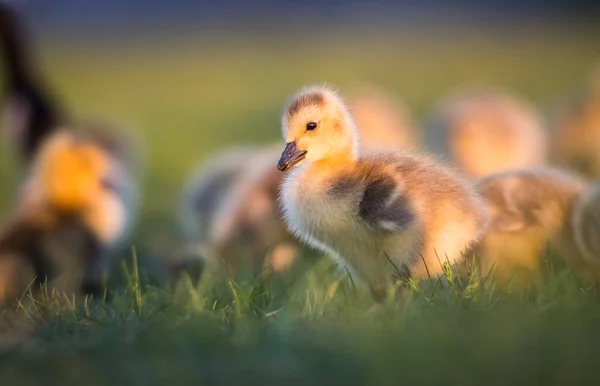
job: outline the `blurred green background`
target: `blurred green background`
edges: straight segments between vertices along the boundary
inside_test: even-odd
[[[67,41],[38,36],[35,47],[40,51],[38,57],[49,84],[75,119],[93,119],[118,125],[138,132],[143,143],[144,171],[142,178],[142,207],[135,240],[160,240],[176,235],[175,213],[184,183],[199,162],[223,148],[235,144],[279,141],[279,115],[286,98],[302,85],[315,82],[328,82],[344,90],[357,83],[368,82],[386,87],[405,99],[419,121],[425,126],[429,111],[440,98],[459,87],[474,85],[488,85],[506,88],[532,101],[547,114],[587,83],[592,70],[600,63],[599,28],[572,26],[568,28],[521,28],[504,33],[464,29],[452,29],[417,35],[411,30],[394,29],[348,30],[338,29],[300,36],[296,34],[198,35],[190,34],[162,35],[152,38],[126,36],[105,42],[79,40]],[[0,214],[5,215],[10,212],[16,182],[14,156],[9,147],[3,145],[0,169]]]

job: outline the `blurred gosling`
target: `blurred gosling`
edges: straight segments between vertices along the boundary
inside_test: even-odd
[[[201,163],[200,167],[195,171],[184,189],[179,214],[180,225],[184,238],[188,241],[198,241],[206,244],[210,238],[212,222],[216,214],[222,206],[224,199],[231,187],[246,170],[249,159],[261,149],[256,146],[247,146],[245,147],[233,147],[220,152]]]
[[[551,159],[555,164],[571,168],[589,177],[596,178],[600,177],[600,67],[592,77],[586,90],[575,100],[570,105],[565,107],[555,116],[553,129],[551,155]]]
[[[465,252],[477,242],[485,227],[487,220],[482,201],[471,188],[451,171],[428,158],[402,152],[358,155],[358,131],[346,107],[339,96],[328,88],[315,86],[301,90],[285,108],[282,119],[282,134],[287,144],[278,163],[278,170],[285,171],[291,169],[282,186],[281,198],[286,222],[293,233],[309,245],[327,252],[368,285],[375,300],[379,302],[385,300],[387,284],[391,283],[394,276],[408,269],[413,277],[419,279],[442,274],[442,262],[460,262]]]
[[[34,290],[42,283],[56,280],[65,290],[98,296],[102,295],[102,281],[111,250],[123,239],[130,227],[135,205],[135,189],[126,146],[107,131],[86,126],[82,128],[60,128],[42,143],[39,151],[33,159],[29,173],[21,189],[16,207],[12,217],[0,233],[0,302],[6,302],[22,294],[28,284],[35,283]]]
[[[432,137],[432,147],[450,160],[458,167],[471,177],[480,177],[493,173],[511,169],[541,166],[546,162],[548,145],[547,135],[543,128],[541,119],[532,107],[506,93],[481,90],[475,90],[452,95],[442,102],[433,115],[431,127],[428,134]]]
[[[587,267],[597,279],[600,279],[600,183],[596,182],[580,195],[577,199],[574,208],[572,222],[574,230],[574,239],[582,258],[583,265]]]
[[[476,181],[476,187],[488,206],[491,216],[490,226],[481,243],[481,253],[477,253],[480,268],[483,275],[493,274],[500,282],[513,278],[516,271],[524,275],[517,279],[528,281],[539,275],[541,261],[546,255],[548,245],[566,259],[568,263],[577,266],[585,265],[579,253],[575,241],[584,229],[580,226],[573,227],[574,208],[579,197],[589,184],[583,179],[564,171],[548,168],[534,168],[496,173]],[[580,208],[576,223],[587,223],[588,215]]]
[[[222,259],[234,273],[244,265],[253,270],[257,268],[265,272],[279,272],[287,269],[295,260],[298,252],[294,238],[289,234],[282,220],[277,201],[278,188],[282,178],[274,165],[280,154],[280,147],[243,147],[226,150],[206,162],[198,175],[186,189],[185,197],[181,212],[182,226],[188,242],[197,243],[197,255],[204,257],[212,270],[221,268]]]

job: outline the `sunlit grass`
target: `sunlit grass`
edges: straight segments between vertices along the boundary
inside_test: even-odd
[[[184,277],[175,287],[142,281],[144,267],[136,267],[133,253],[122,270],[126,285],[113,288],[109,301],[74,300],[69,297],[45,292],[35,300],[27,294],[14,312],[4,311],[0,318],[3,333],[10,328],[25,337],[34,330],[36,334],[20,342],[1,341],[6,352],[0,356],[0,377],[10,384],[36,384],[48,379],[72,379],[94,385],[167,382],[176,384],[286,382],[297,384],[330,384],[335,381],[350,384],[397,384],[400,380],[420,384],[532,384],[590,384],[599,379],[595,366],[600,313],[598,293],[593,281],[566,271],[557,275],[548,271],[543,280],[526,288],[507,290],[474,276],[461,285],[454,277],[415,284],[374,312],[368,290],[358,285],[324,259],[292,285],[286,285],[283,280],[266,280],[256,277],[215,279],[208,276],[195,287]]]

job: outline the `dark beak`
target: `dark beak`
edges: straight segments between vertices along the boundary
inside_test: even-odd
[[[299,162],[304,158],[307,152],[303,150],[299,150],[297,147],[296,142],[291,142],[286,144],[286,146],[279,160],[277,167],[279,171],[286,171]]]
[[[102,188],[109,191],[115,192],[117,191],[117,187],[115,183],[111,180],[107,178],[103,178],[105,179],[101,179],[100,183]]]

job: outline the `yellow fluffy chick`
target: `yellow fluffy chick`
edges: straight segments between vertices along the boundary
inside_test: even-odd
[[[86,127],[82,129],[69,128],[59,129],[44,141],[32,162],[31,169],[22,189],[13,217],[0,234],[0,264],[7,267],[0,279],[0,286],[5,294],[23,291],[23,286],[32,282],[20,280],[17,271],[27,276],[32,272],[38,282],[49,281],[59,276],[64,277],[67,282],[78,283],[81,290],[86,293],[98,294],[104,269],[107,263],[107,254],[126,233],[135,205],[135,190],[125,150],[120,141],[104,130]],[[75,290],[76,284],[67,284],[68,288]],[[29,269],[20,269],[23,265]]]
[[[421,147],[421,140],[420,131],[413,119],[409,109],[399,97],[388,91],[374,86],[363,85],[354,87],[348,98],[348,106],[360,133],[360,147],[369,150],[382,150],[417,149]]]
[[[585,93],[576,101],[559,113],[554,125],[551,153],[551,159],[556,164],[571,168],[594,178],[600,177],[600,68],[594,75]]]
[[[202,164],[200,171],[196,173],[185,191],[180,217],[183,231],[187,240],[200,242],[196,254],[206,257],[213,266],[222,259],[234,269],[246,263],[249,267],[256,268],[261,262],[264,272],[280,272],[292,267],[300,254],[300,247],[285,225],[277,201],[280,187],[284,176],[273,167],[281,153],[280,145],[263,147],[249,146],[226,149]],[[377,88],[363,86],[354,88],[351,100],[352,114],[360,124],[361,151],[394,150],[420,147],[419,134],[406,106],[398,98]]]
[[[310,245],[325,251],[348,267],[350,271],[368,284],[375,299],[380,302],[385,296],[385,288],[397,271],[407,268],[416,279],[439,275],[442,271],[442,262],[458,262],[462,260],[462,254],[477,242],[487,222],[483,203],[470,186],[453,172],[428,158],[403,152],[358,155],[358,131],[344,103],[336,93],[325,87],[310,87],[299,92],[285,108],[282,119],[282,134],[287,144],[278,163],[278,169],[284,171],[293,168],[286,178],[282,187],[281,196],[286,223],[294,234]]]
[[[480,259],[480,267],[483,275],[493,274],[501,281],[514,278],[515,271],[526,275],[521,277],[528,281],[539,273],[541,260],[546,256],[549,247],[565,257],[570,264],[577,266],[585,265],[576,245],[575,240],[584,229],[580,226],[574,227],[573,219],[577,218],[577,223],[588,223],[589,216],[586,212],[590,204],[582,202],[578,215],[574,217],[576,202],[587,187],[587,182],[580,178],[564,171],[547,168],[536,168],[496,173],[478,180],[475,185],[488,206],[491,216],[490,226],[481,243],[481,253],[476,254]]]
[[[443,154],[465,173],[473,177],[480,177],[493,173],[511,169],[541,166],[545,163],[547,156],[548,140],[540,118],[533,108],[522,101],[502,92],[477,90],[455,94],[449,97],[440,105],[434,115],[429,134],[433,137],[432,144],[436,151]]]

